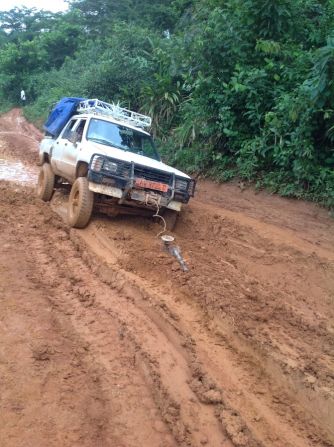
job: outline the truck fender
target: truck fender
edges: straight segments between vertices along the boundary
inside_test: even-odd
[[[88,164],[87,162],[79,161],[77,164],[76,169],[75,178],[82,177],[86,177],[88,173]]]

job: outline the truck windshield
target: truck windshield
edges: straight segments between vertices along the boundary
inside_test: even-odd
[[[158,160],[161,160],[156,150],[152,139],[150,136],[125,126],[98,119],[92,118],[90,122],[86,137],[88,140],[97,142],[105,145],[114,147]]]

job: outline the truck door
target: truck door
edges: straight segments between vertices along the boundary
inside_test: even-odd
[[[64,149],[68,144],[72,144],[69,139],[75,127],[78,123],[78,119],[71,119],[65,127],[55,142],[52,149],[51,165],[55,173],[61,176],[66,177],[63,168],[63,157]]]
[[[78,155],[81,150],[83,140],[85,137],[84,133],[85,131],[86,119],[77,119],[75,124],[71,127],[69,135],[64,137],[67,137],[66,141],[64,141],[63,148],[61,164],[61,169],[65,177],[72,181],[75,179],[75,174],[78,156]]]
[[[60,136],[58,140],[58,145],[59,157],[57,161],[57,170],[61,172],[62,176],[71,181],[75,180],[75,170],[77,162],[78,154],[81,149],[82,141],[84,134],[86,119],[72,119],[68,124]]]

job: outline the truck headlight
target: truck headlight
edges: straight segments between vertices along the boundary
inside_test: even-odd
[[[95,155],[91,163],[91,169],[96,172],[100,172],[102,168],[104,160],[103,157]]]
[[[99,155],[95,155],[92,160],[91,165],[91,169],[96,172],[100,172],[103,170],[107,171],[111,173],[116,173],[118,168],[118,164],[112,161],[107,159],[104,157]]]
[[[190,196],[194,196],[196,181],[193,179],[189,179],[178,177],[176,177],[175,182],[175,190],[178,192],[183,193],[187,192]]]
[[[188,179],[185,179],[178,177],[175,180],[175,190],[180,191],[187,191],[188,187]]]

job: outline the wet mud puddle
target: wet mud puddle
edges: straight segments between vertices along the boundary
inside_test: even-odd
[[[0,180],[13,181],[11,182],[22,183],[26,185],[35,185],[37,181],[38,173],[37,168],[29,167],[26,166],[20,162],[7,159],[0,157]]]

